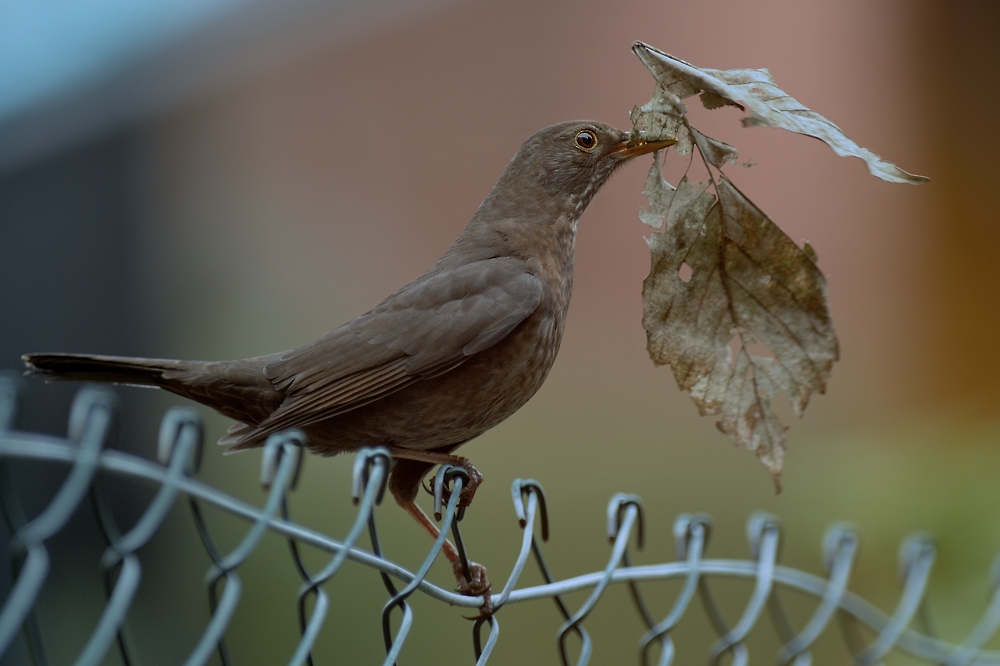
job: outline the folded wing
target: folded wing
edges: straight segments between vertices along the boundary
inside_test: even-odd
[[[542,282],[528,271],[522,261],[508,257],[500,257],[468,264],[419,279],[388,298],[372,311],[265,365],[264,374],[287,397],[278,409],[255,427],[238,423],[219,444],[233,444],[235,449],[255,445],[270,434],[291,427],[303,427],[376,401],[417,381],[433,377],[458,367],[470,357],[499,343],[537,308],[542,298]]]

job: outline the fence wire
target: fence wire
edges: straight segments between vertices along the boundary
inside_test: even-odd
[[[156,462],[104,448],[115,429],[115,395],[101,386],[81,389],[72,406],[67,438],[14,431],[20,378],[0,374],[0,503],[12,534],[8,555],[13,584],[0,612],[0,658],[22,639],[34,664],[46,664],[45,645],[36,616],[36,604],[51,568],[46,541],[62,529],[88,495],[108,544],[100,563],[107,600],[101,618],[74,663],[81,665],[99,664],[115,649],[125,665],[135,663],[122,634],[143,573],[137,552],[153,537],[177,502],[187,501],[196,529],[212,563],[205,580],[212,615],[185,664],[203,665],[216,655],[223,665],[232,663],[224,638],[244,588],[238,571],[269,530],[287,539],[302,583],[297,600],[301,636],[288,664],[313,664],[312,650],[331,606],[323,587],[350,560],[379,572],[389,597],[381,613],[387,665],[394,664],[413,627],[413,610],[406,600],[416,593],[462,609],[480,609],[485,599],[460,595],[431,584],[425,578],[449,534],[467,564],[459,526],[458,496],[467,478],[463,469],[444,466],[434,478],[435,512],[442,533],[414,573],[382,557],[373,510],[383,499],[391,460],[385,448],[359,450],[354,464],[353,489],[356,517],[343,539],[334,539],[289,520],[287,496],[294,489],[300,467],[303,436],[298,430],[275,434],[266,443],[260,480],[269,492],[263,507],[255,507],[196,479],[203,445],[203,428],[199,414],[186,408],[170,409],[161,423]],[[516,603],[552,598],[565,620],[555,633],[563,665],[589,663],[594,645],[584,623],[610,585],[626,585],[647,631],[638,639],[639,663],[669,666],[675,658],[674,630],[698,598],[718,638],[708,651],[708,663],[744,666],[751,659],[745,638],[767,616],[784,643],[774,658],[779,665],[807,666],[812,663],[811,649],[835,618],[855,665],[879,664],[892,650],[946,666],[1000,665],[1000,652],[982,649],[1000,626],[1000,557],[993,568],[992,599],[978,622],[960,644],[951,644],[910,626],[919,618],[936,550],[930,538],[919,533],[907,539],[899,549],[903,592],[890,615],[847,589],[858,548],[858,534],[848,523],[831,525],[822,544],[827,579],[777,564],[781,529],[775,516],[754,513],[747,524],[752,560],[706,559],[705,554],[712,526],[708,516],[681,514],[673,524],[678,560],[654,565],[632,565],[628,548],[633,535],[640,547],[644,538],[643,502],[635,495],[616,494],[608,504],[607,529],[613,548],[604,570],[557,581],[543,556],[542,545],[549,537],[545,495],[537,481],[517,479],[512,486],[513,507],[523,530],[521,547],[509,578],[492,599],[493,613],[474,622],[472,641],[476,664],[486,664],[500,637],[500,620]],[[70,465],[70,472],[43,512],[29,520],[16,492],[6,461],[15,457]],[[120,531],[100,485],[93,482],[99,473],[125,476],[153,484],[159,490],[130,530]],[[217,546],[203,517],[203,505],[213,505],[247,521],[249,525],[237,546],[225,553]],[[739,578],[753,581],[753,589],[738,620],[730,625],[713,596],[710,579]],[[649,610],[639,583],[669,579],[682,580],[681,589],[668,613],[661,620]],[[813,596],[819,601],[811,616],[798,623],[786,612],[777,589],[783,587]],[[302,544],[330,553],[329,562],[311,572],[300,554]],[[516,588],[529,559],[535,560],[546,583]],[[574,611],[563,596],[588,589],[590,596]],[[860,627],[874,631],[875,639],[865,644]],[[367,530],[371,551],[358,545]],[[392,616],[400,616],[393,632]]]

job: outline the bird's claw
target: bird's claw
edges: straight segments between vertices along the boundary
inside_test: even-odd
[[[471,503],[478,488],[483,481],[483,475],[467,460],[463,460],[461,465],[468,475],[468,482],[460,493],[458,507],[463,508],[468,507]],[[485,568],[483,571],[485,577]]]
[[[473,562],[469,562],[469,568],[471,575],[471,580],[466,579],[461,567],[455,567],[455,575],[458,582],[457,592],[465,596],[483,596],[484,602],[480,609],[479,615],[474,617],[467,617],[467,619],[474,620],[491,616],[493,611],[491,595],[491,584],[488,580],[486,566]]]
[[[471,505],[473,499],[478,488],[483,483],[483,475],[465,458],[456,457],[455,463],[445,463],[448,464],[453,464],[466,472],[468,479],[459,495],[459,501],[456,508],[463,509]],[[420,483],[425,492],[431,496],[435,496],[435,491],[429,479],[425,479]],[[436,518],[441,518],[436,515]]]

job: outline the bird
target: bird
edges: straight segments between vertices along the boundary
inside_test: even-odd
[[[328,456],[381,444],[392,453],[389,488],[397,503],[436,539],[439,530],[415,502],[423,477],[437,463],[463,466],[470,478],[458,504],[467,507],[483,477],[467,459],[452,454],[455,449],[511,416],[535,394],[549,373],[561,343],[573,282],[574,251],[579,217],[613,172],[627,161],[677,143],[673,138],[623,131],[598,121],[569,121],[542,128],[522,144],[464,230],[435,264],[368,312],[291,351],[238,360],[210,362],[61,353],[25,353],[26,374],[53,380],[76,380],[159,387],[212,408],[236,422],[219,442],[233,452],[261,446],[271,434],[295,427],[304,431],[309,451]],[[449,541],[443,551],[453,568],[460,592],[488,599],[489,583],[484,566],[474,565],[471,580],[465,577],[457,550]]]

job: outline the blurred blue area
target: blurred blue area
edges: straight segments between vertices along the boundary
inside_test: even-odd
[[[4,0],[0,5],[0,122],[67,92],[77,90],[126,69],[190,32],[219,19],[236,9],[252,4],[251,0],[93,0],[83,3],[70,0]]]

